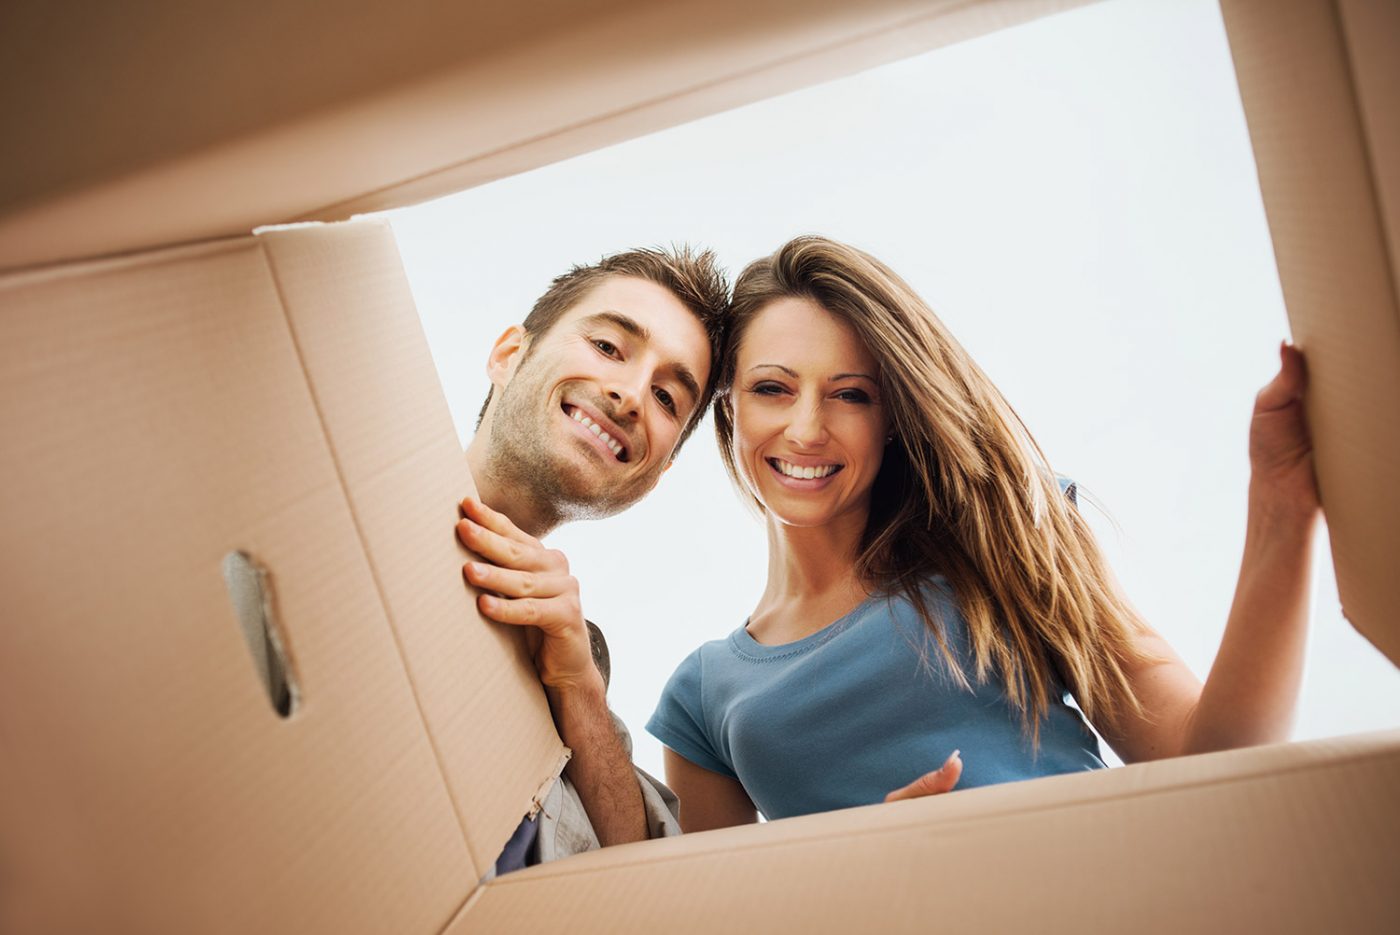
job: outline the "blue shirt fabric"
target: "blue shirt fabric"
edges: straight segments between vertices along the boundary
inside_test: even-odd
[[[847,615],[802,640],[774,647],[757,643],[742,626],[725,639],[708,642],[685,659],[672,676],[646,729],[664,744],[698,766],[739,780],[760,812],[773,819],[881,802],[885,794],[942,765],[953,749],[961,749],[964,768],[958,789],[1104,767],[1097,741],[1063,690],[1058,691],[1041,726],[1038,750],[1024,731],[1020,714],[1008,701],[995,674],[982,684],[976,683],[965,622],[944,579],[935,576],[928,583],[929,606],[972,688],[964,688],[949,673],[938,646],[908,599],[874,594]]]

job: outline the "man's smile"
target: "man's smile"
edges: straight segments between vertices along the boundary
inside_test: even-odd
[[[628,448],[621,440],[622,432],[615,425],[599,414],[591,410],[587,410],[577,405],[565,402],[561,404],[561,409],[581,430],[588,439],[618,462],[627,463],[631,457]]]

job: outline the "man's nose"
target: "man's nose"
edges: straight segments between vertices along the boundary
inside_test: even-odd
[[[640,373],[628,376],[620,376],[609,382],[605,389],[606,394],[617,410],[618,415],[634,419],[640,417],[642,400],[646,397],[646,382]]]

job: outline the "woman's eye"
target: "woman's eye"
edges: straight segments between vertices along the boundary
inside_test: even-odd
[[[620,352],[616,346],[606,339],[593,339],[592,342],[598,350],[608,356],[613,357],[620,356]]]
[[[655,395],[659,402],[673,415],[676,415],[677,409],[674,399],[668,391],[662,388],[655,389]]]
[[[751,392],[756,395],[769,396],[779,395],[784,392],[784,388],[780,385],[775,383],[759,383],[751,388]]]
[[[848,389],[839,391],[836,395],[836,398],[845,401],[854,403],[867,404],[871,401],[869,394],[862,390],[856,389]]]

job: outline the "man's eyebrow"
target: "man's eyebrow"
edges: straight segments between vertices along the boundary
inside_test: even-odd
[[[649,342],[652,336],[650,330],[632,318],[616,311],[605,310],[588,316],[580,321],[585,325],[592,325],[604,322],[615,325],[634,337],[644,342]],[[676,363],[673,368],[674,377],[690,395],[693,401],[698,401],[701,397],[701,389],[698,381],[689,368],[682,364]]]
[[[682,364],[677,364],[674,368],[674,374],[676,379],[691,396],[692,401],[697,402],[701,399],[701,390],[698,382],[692,372]]]
[[[613,324],[629,334],[643,341],[651,340],[651,334],[647,328],[632,318],[615,311],[606,310],[587,316],[581,320],[581,324],[588,325],[593,325],[605,322]]]

